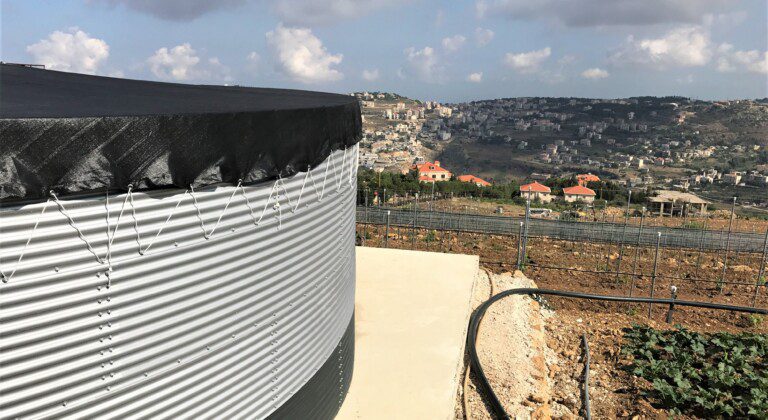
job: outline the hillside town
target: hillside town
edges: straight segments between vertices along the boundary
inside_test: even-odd
[[[744,204],[768,210],[768,101],[699,101],[681,97],[610,99],[556,98],[511,98],[452,104],[412,100],[395,94],[378,92],[354,93],[360,101],[363,113],[364,131],[361,143],[361,165],[371,170],[404,173],[435,160],[436,170],[448,168],[468,182],[481,185],[514,180],[523,184],[573,176],[583,172],[592,172],[625,188],[652,190],[670,190],[697,194],[714,201],[726,201],[736,192]],[[424,174],[434,180],[431,173]]]

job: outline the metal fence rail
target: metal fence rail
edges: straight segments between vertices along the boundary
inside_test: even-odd
[[[647,247],[655,246],[659,231],[664,239],[661,246],[667,248],[696,249],[706,251],[727,251],[741,253],[762,253],[765,248],[766,234],[743,232],[733,232],[729,234],[727,230],[712,230],[655,226],[624,225],[624,223],[563,221],[531,218],[527,226],[527,236],[572,241],[586,241],[594,243],[607,243]],[[503,235],[517,234],[521,223],[526,220],[522,217],[514,217],[421,210],[416,211],[392,208],[357,206],[357,222],[364,223],[386,225],[389,212],[389,224],[393,226],[404,226],[424,229],[445,230]]]

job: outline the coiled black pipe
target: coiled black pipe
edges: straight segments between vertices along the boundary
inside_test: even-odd
[[[470,318],[467,339],[467,346],[469,350],[472,369],[478,377],[480,388],[487,395],[489,404],[494,414],[499,418],[506,419],[510,418],[491,386],[484,372],[477,353],[476,344],[479,324],[489,307],[494,303],[506,297],[514,295],[544,295],[617,302],[660,304],[696,307],[757,314],[768,314],[768,310],[764,309],[711,303],[670,299],[597,295],[565,291],[531,288],[518,288],[501,292],[492,297],[477,308]]]

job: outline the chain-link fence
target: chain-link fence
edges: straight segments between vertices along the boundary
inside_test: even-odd
[[[568,275],[575,281],[607,285],[628,295],[649,295],[670,289],[680,290],[682,296],[700,299],[702,294],[729,302],[733,298],[743,304],[768,306],[768,297],[765,293],[768,233],[735,231],[730,223],[727,229],[703,229],[699,223],[688,227],[649,226],[645,224],[644,213],[634,218],[629,211],[617,221],[594,220],[569,221],[535,218],[529,210],[521,217],[452,212],[432,210],[432,202],[419,205],[414,201],[399,208],[360,206],[357,210],[359,243],[371,246],[392,247],[430,251],[479,254],[485,265],[536,271],[539,275],[557,273]]]

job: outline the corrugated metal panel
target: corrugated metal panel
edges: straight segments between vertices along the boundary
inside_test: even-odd
[[[3,418],[183,417],[190,418],[263,418],[276,409],[311,378],[337,346],[351,318],[354,304],[354,247],[356,147],[335,153],[319,167],[280,182],[239,189],[229,186],[188,193],[173,191],[133,194],[133,207],[125,195],[109,198],[109,222],[105,197],[62,201],[64,212],[53,202],[0,210],[0,265],[5,276],[0,288],[0,409]],[[115,237],[110,247],[107,226]],[[273,192],[279,191],[278,207]],[[139,225],[134,226],[133,208]]]
[[[334,419],[339,411],[351,384],[354,359],[354,317],[350,321],[345,333],[332,355],[327,360],[316,374],[295,394],[279,408],[268,417],[269,420],[289,420],[302,419],[325,420]]]

